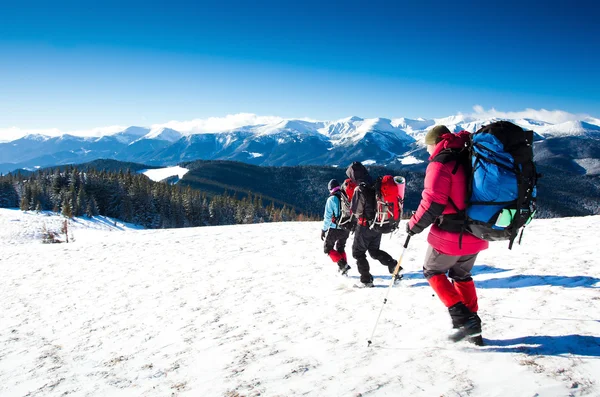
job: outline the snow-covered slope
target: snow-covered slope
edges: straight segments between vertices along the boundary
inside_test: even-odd
[[[19,210],[0,208],[0,241],[7,245],[19,244],[28,245],[41,243],[45,233],[50,232],[57,233],[60,240],[64,241],[65,237],[62,231],[65,218],[55,213],[47,211],[39,212],[29,211],[23,212]],[[68,224],[68,236],[92,233],[98,231],[113,231],[134,230],[143,229],[142,227],[132,224],[124,223],[119,220],[103,216],[97,216],[90,218],[84,217],[71,219]]]
[[[337,277],[336,266],[322,253],[322,243],[317,237],[318,223],[288,223],[167,230],[112,231],[102,230],[74,231],[75,243],[44,245],[22,230],[33,225],[15,211],[0,209],[0,250],[0,396],[134,396],[466,396],[599,396],[600,352],[600,271],[594,234],[584,234],[600,228],[600,216],[534,221],[524,234],[524,244],[509,251],[504,242],[495,243],[479,257],[474,270],[480,301],[486,347],[475,347],[465,342],[451,345],[444,338],[451,328],[447,312],[423,278],[420,270],[426,247],[424,234],[413,237],[404,258],[405,280],[391,290],[370,348],[366,346],[390,279],[385,267],[370,260],[377,288],[361,291],[350,286],[358,279],[354,260],[349,278]],[[382,247],[396,257],[401,253],[402,236],[384,237]],[[565,225],[582,233],[565,235]]]
[[[408,141],[412,142],[413,140],[402,127],[394,124],[391,119],[381,118],[363,119],[355,116],[332,122],[325,123],[323,127],[320,128],[320,132],[327,136],[331,139],[333,145],[339,145],[346,146],[358,142],[370,133],[381,134],[387,135],[401,141]]]
[[[158,128],[156,129],[152,129],[148,134],[144,135],[141,139],[151,139],[162,140],[171,142],[175,142],[180,139],[185,135],[175,130],[168,128]]]
[[[547,125],[536,129],[536,132],[546,137],[557,137],[574,136],[585,137],[600,138],[600,126],[581,121],[568,121],[568,122],[552,125]]]
[[[155,181],[161,181],[172,176],[176,175],[181,179],[189,170],[185,168],[178,166],[170,167],[156,169],[143,170],[139,172],[142,173],[152,180]]]

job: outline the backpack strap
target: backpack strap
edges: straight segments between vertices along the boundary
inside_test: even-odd
[[[334,212],[333,222],[337,225],[335,226],[339,226],[339,222],[341,218],[341,213],[342,213],[341,209],[342,204],[341,203],[342,198],[341,197],[341,193],[339,190],[335,192],[330,195],[338,198],[338,211],[337,216]]]
[[[472,168],[470,162],[471,149],[470,146],[465,148],[455,149],[445,149],[436,155],[432,161],[436,161],[445,164],[455,160],[455,164],[452,171],[453,176],[457,173],[460,166],[468,169],[467,176],[467,193],[466,197],[470,197],[471,193]],[[444,230],[459,232],[459,249],[461,249],[464,232],[467,228],[468,224],[468,219],[466,215],[466,210],[460,210],[458,207],[450,197],[448,197],[448,201],[456,212],[456,216],[451,216],[445,215],[446,219],[442,216],[438,226]]]

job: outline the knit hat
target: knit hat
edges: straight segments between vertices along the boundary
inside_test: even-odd
[[[335,179],[333,179],[329,181],[328,186],[328,190],[331,192],[336,191],[334,190],[339,190],[340,186],[339,182]]]
[[[442,125],[437,125],[427,132],[427,133],[424,141],[426,145],[435,145],[441,141],[441,136],[448,133],[451,133],[449,129],[446,126]]]

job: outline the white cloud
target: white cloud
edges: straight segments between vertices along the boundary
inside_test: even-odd
[[[550,110],[542,109],[538,110],[529,108],[522,111],[512,112],[505,112],[499,111],[494,108],[486,110],[480,105],[475,105],[473,109],[475,113],[471,115],[472,117],[481,118],[522,119],[527,118],[542,121],[553,124],[563,123],[569,121],[574,121],[583,120],[589,118],[590,116],[586,114],[574,114],[559,110]]]
[[[186,134],[194,134],[226,131],[242,127],[251,125],[270,124],[280,122],[285,119],[275,116],[259,116],[255,114],[247,113],[238,113],[240,114],[229,115],[222,117],[212,117],[205,119],[196,119],[188,121],[171,121],[161,124],[155,124],[150,127],[154,130],[165,127],[173,129]]]
[[[31,129],[24,130],[20,128],[16,127],[9,127],[7,128],[0,128],[0,141],[11,141],[22,137],[29,134],[38,134],[43,135],[54,136],[61,135],[61,131],[55,128],[53,129],[37,129],[29,130]]]
[[[221,117],[211,117],[204,119],[195,119],[187,121],[177,121],[175,120],[164,123],[154,124],[150,127],[153,132],[165,128],[169,128],[180,132],[184,134],[192,134],[216,132],[222,132],[246,126],[269,124],[274,124],[285,120],[284,118],[275,116],[259,116],[255,114],[247,113],[240,113]],[[96,137],[114,134],[125,130],[128,126],[118,126],[114,126],[100,127],[87,130],[83,130],[63,131],[57,128],[45,129],[25,129],[17,127],[0,128],[0,141],[9,141],[17,139],[30,134],[37,134],[51,136],[59,136],[65,134],[79,136]],[[301,118],[296,120],[315,121],[307,118]]]
[[[79,130],[65,132],[68,134],[78,136],[100,137],[101,136],[110,135],[126,130],[127,126],[112,125],[114,126],[100,127],[95,128],[88,130]]]

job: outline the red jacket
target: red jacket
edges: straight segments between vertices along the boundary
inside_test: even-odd
[[[456,165],[456,159],[443,163],[435,158],[443,149],[464,147],[469,134],[466,130],[456,134],[446,134],[442,136],[442,141],[436,145],[434,152],[429,158],[430,162],[426,170],[421,202],[416,212],[409,221],[409,228],[417,234],[432,224],[427,240],[432,247],[442,254],[458,256],[475,254],[488,248],[489,243],[467,232],[462,233],[462,240],[459,248],[460,233],[442,230],[434,222],[442,215],[457,213],[454,204],[460,210],[466,209],[467,177],[461,164],[456,172],[452,173]]]

